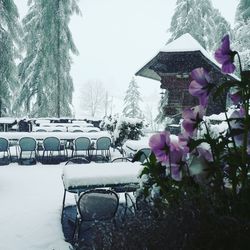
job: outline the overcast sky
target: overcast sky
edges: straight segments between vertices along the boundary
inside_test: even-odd
[[[79,51],[79,56],[73,56],[73,63],[71,72],[74,82],[75,90],[73,103],[75,107],[76,115],[81,115],[82,109],[79,104],[79,100],[85,97],[79,92],[79,87],[88,81],[93,80],[100,80],[113,98],[113,111],[120,111],[122,107],[124,95],[132,76],[162,48],[168,39],[167,31],[170,25],[171,18],[174,12],[176,0],[80,0],[79,5],[82,12],[82,16],[73,16],[70,25],[74,41]],[[152,80],[148,80],[141,77],[137,77],[137,82],[139,85],[143,100],[151,106],[156,107],[159,99],[160,87],[160,83]],[[233,25],[237,0],[212,0],[215,7],[219,9],[223,16]],[[22,0],[15,0],[22,18],[27,10],[26,1]],[[141,108],[145,108],[144,104]]]

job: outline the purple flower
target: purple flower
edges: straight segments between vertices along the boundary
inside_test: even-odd
[[[189,89],[189,93],[193,96],[195,96],[199,98],[200,105],[205,106],[207,105],[208,99],[208,95],[211,89],[212,85],[210,82],[210,78],[207,71],[203,68],[195,68],[191,73],[193,80],[190,84]]]
[[[183,115],[182,114],[184,121],[183,119],[182,126],[185,131],[184,135],[191,137],[196,134],[199,123],[201,122],[205,112],[205,110],[203,106],[197,106],[193,108],[188,108],[184,110]]]
[[[213,158],[211,150],[210,145],[206,143],[201,143],[197,148],[198,155],[199,157],[203,157],[206,161],[210,162],[213,161]]]
[[[222,40],[222,42],[221,47],[217,49],[214,55],[216,60],[218,63],[222,64],[222,72],[225,73],[232,73],[234,72],[236,67],[235,66],[233,63],[234,63],[234,57],[236,54],[236,52],[231,50],[230,47],[229,35],[225,35]]]
[[[229,96],[235,106],[236,105],[241,101],[241,96],[240,91],[234,91],[234,92],[229,94]]]
[[[177,181],[181,181],[182,177],[182,175],[180,165],[173,164],[172,166],[171,164],[171,175],[172,179],[173,179]]]
[[[152,150],[154,153],[158,161],[161,162],[165,163],[169,162],[169,151],[170,137],[170,133],[168,132],[162,132],[151,136],[151,137],[149,141],[149,145]]]

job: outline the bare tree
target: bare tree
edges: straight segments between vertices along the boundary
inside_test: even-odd
[[[81,107],[83,108],[83,112],[87,115],[94,117],[97,115],[103,115],[106,103],[105,102],[105,94],[106,92],[103,86],[102,82],[101,82],[97,80],[91,80],[87,82],[86,82],[81,89],[82,96]]]

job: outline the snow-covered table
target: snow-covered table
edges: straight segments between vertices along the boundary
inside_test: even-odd
[[[63,171],[63,181],[65,189],[76,189],[84,187],[84,188],[95,187],[103,187],[107,186],[108,187],[117,185],[134,183],[138,183],[139,181],[138,177],[142,168],[141,162],[127,162],[105,163],[96,163],[92,162],[88,164],[73,164],[64,166]]]
[[[73,164],[64,166],[62,176],[63,183],[64,187],[63,208],[65,203],[66,194],[67,190],[69,192],[77,193],[81,191],[85,191],[89,189],[98,188],[108,187],[112,188],[117,192],[130,192],[134,191],[138,188],[139,180],[139,175],[143,167],[140,162],[127,162],[105,163],[96,163],[92,162],[88,164]]]
[[[92,133],[84,132],[0,132],[0,136],[9,140],[18,140],[22,138],[23,137],[31,137],[37,140],[42,140],[46,138],[47,137],[56,137],[61,140],[73,140],[79,137],[87,137],[91,139],[92,140],[96,140],[101,137],[109,137],[110,139],[110,135],[108,132],[104,131],[100,131],[98,132],[90,132]]]
[[[100,129],[96,127],[91,126],[93,127],[89,127],[83,126],[75,127],[71,126],[69,127],[61,126],[63,127],[53,126],[47,126],[49,127],[43,126],[36,126],[34,127],[33,128],[33,132],[34,132],[38,131],[42,129],[47,131],[48,132],[53,132],[53,130],[61,130],[63,132],[73,132],[75,130],[80,130],[84,132],[94,131],[99,133]]]

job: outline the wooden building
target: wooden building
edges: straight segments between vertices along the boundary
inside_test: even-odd
[[[135,75],[153,79],[161,82],[161,88],[167,90],[168,94],[168,102],[164,109],[165,116],[174,117],[182,113],[183,109],[194,106],[198,104],[198,98],[191,96],[188,91],[189,84],[192,80],[190,76],[191,71],[196,68],[202,67],[208,71],[214,84],[220,84],[226,81],[234,80],[237,78],[232,75],[226,75],[221,72],[220,66],[213,58],[191,35],[187,33],[167,45],[161,50],[144,66]],[[226,103],[226,92],[221,100],[215,101],[210,95],[206,115],[217,114],[224,110]]]

